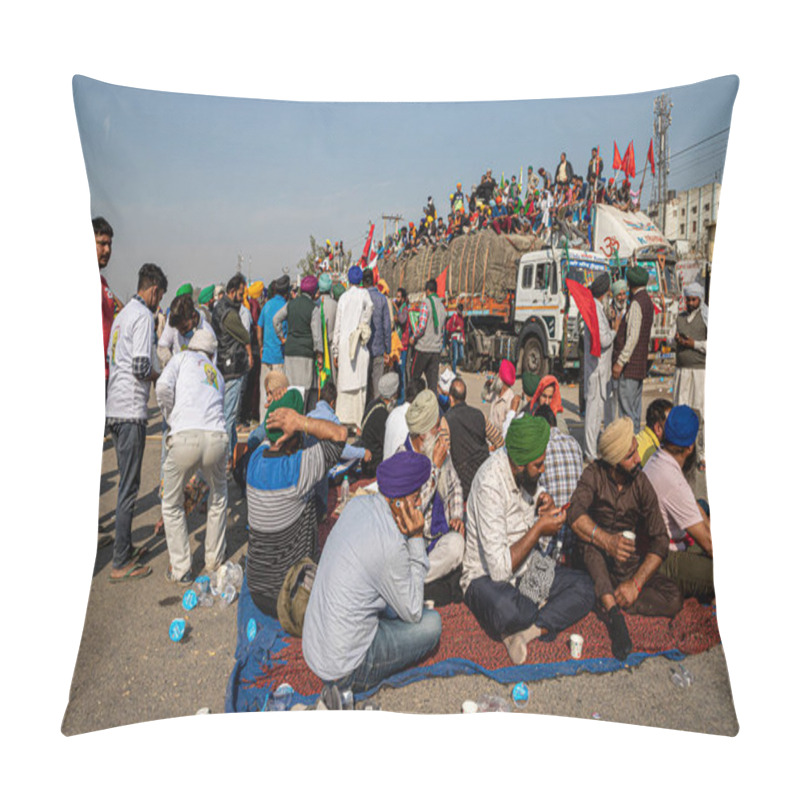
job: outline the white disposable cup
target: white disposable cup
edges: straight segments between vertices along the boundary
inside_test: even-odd
[[[630,531],[623,531],[621,535],[626,539],[632,542],[633,544],[636,540],[636,536],[634,532]]]
[[[584,638],[578,634],[571,634],[569,639],[570,645],[570,654],[573,659],[577,659],[581,658],[583,643],[584,645]]]
[[[471,700],[467,700],[462,703],[462,713],[478,713],[478,706],[476,702]]]
[[[427,600],[423,602],[426,609],[433,610],[435,607],[435,601],[433,600]]]

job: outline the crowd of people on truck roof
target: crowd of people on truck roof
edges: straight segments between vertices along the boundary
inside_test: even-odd
[[[410,222],[378,245],[377,258],[415,254],[423,247],[446,248],[455,237],[483,230],[492,230],[498,234],[533,234],[545,239],[549,237],[556,220],[567,220],[576,226],[586,226],[591,218],[591,211],[593,203],[602,203],[627,211],[638,208],[639,193],[632,190],[627,176],[619,184],[614,177],[603,177],[603,162],[596,147],[592,149],[585,175],[577,174],[563,151],[553,173],[541,166],[535,172],[532,165],[528,166],[526,175],[495,178],[489,168],[467,193],[459,181],[449,196],[447,215],[438,214],[433,198],[428,196],[418,223]]]
[[[232,481],[246,497],[248,540],[244,586],[260,614],[280,617],[282,589],[290,571],[305,558],[318,564],[301,631],[307,666],[324,681],[323,701],[336,708],[343,690],[361,691],[425,657],[438,644],[442,624],[434,606],[463,602],[489,637],[503,643],[514,665],[536,657],[535,640],[548,641],[592,612],[604,620],[614,656],[624,661],[634,648],[626,621],[628,614],[674,617],[688,595],[709,603],[714,597],[709,511],[694,495],[686,474],[704,468],[702,442],[707,316],[702,287],[691,283],[676,328],[675,406],[660,398],[649,405],[642,429],[642,392],[653,313],[644,269],[633,266],[613,286],[604,272],[588,287],[597,320],[584,328],[586,414],[581,442],[566,423],[557,376],[517,372],[514,364],[504,359],[484,390],[489,414],[468,401],[467,384],[458,371],[465,332],[462,308],[449,315],[431,279],[418,309],[411,310],[404,287],[391,298],[385,280],[355,264],[343,280],[329,268],[303,277],[295,287],[287,276],[249,283],[241,273],[201,289],[185,283],[161,312],[169,288],[167,273],[154,263],[140,267],[135,297],[121,305],[102,276],[111,256],[113,229],[101,216],[93,220],[101,280],[106,383],[106,420],[119,468],[114,536],[101,534],[97,546],[114,543],[109,579],[115,584],[151,575],[146,546],[135,546],[130,535],[140,485],[151,384],[162,416],[160,503],[168,557],[166,580],[187,585],[203,570],[212,574],[226,560],[228,507]],[[575,178],[564,156],[553,179],[541,169],[542,187],[530,169],[524,194],[534,202],[546,191],[568,205]],[[498,204],[489,170],[469,197],[455,191],[450,212],[466,218],[475,197],[481,198],[480,214]],[[322,549],[319,527],[327,521],[329,489],[346,475],[359,485],[358,493],[332,513],[337,518]],[[196,508],[206,515],[204,545],[191,551],[186,515]],[[525,207],[521,189],[511,180],[507,194]],[[442,363],[446,333],[450,339],[451,361]],[[589,197],[599,201],[599,181]],[[602,160],[592,167],[601,178]]]

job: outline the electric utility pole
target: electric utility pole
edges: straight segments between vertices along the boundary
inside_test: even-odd
[[[657,207],[659,229],[663,232],[666,226],[666,207],[668,196],[669,152],[668,141],[668,129],[671,123],[671,111],[673,104],[665,92],[654,100],[654,127],[655,155],[657,174],[657,178],[655,190],[655,203]]]

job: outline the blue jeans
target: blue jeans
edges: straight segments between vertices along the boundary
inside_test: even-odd
[[[132,526],[135,503],[140,486],[141,470],[146,438],[146,425],[129,422],[111,424],[110,429],[116,453],[119,474],[115,526],[115,536],[112,568],[119,569],[131,560]]]
[[[464,601],[484,631],[493,639],[497,641],[526,629],[535,623],[538,627],[547,629],[548,634],[542,637],[542,641],[550,641],[561,631],[583,618],[595,605],[594,584],[587,573],[557,565],[547,602],[541,609],[531,599],[524,595],[511,583],[494,581],[488,575],[471,581],[464,596]]]
[[[456,373],[457,364],[464,360],[464,346],[463,342],[451,339],[450,344],[451,351],[452,371]]]
[[[223,402],[223,411],[225,422],[230,444],[229,451],[229,457],[232,457],[237,442],[236,425],[241,399],[243,387],[247,376],[245,373],[244,375],[225,381],[225,386]]]
[[[618,391],[620,415],[628,417],[632,419],[634,426],[634,434],[638,434],[640,430],[642,391],[643,382],[641,380],[629,379],[624,377],[620,377],[619,382],[619,391]]]
[[[395,616],[381,618],[374,638],[361,664],[349,675],[336,681],[340,689],[350,688],[354,693],[360,693],[378,684],[386,678],[420,661],[435,648],[439,641],[442,628],[440,615],[434,610],[424,609],[420,623],[411,623],[405,622]]]

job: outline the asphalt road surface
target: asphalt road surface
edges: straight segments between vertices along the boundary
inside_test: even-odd
[[[147,544],[150,551],[144,559],[154,570],[146,579],[115,585],[108,583],[112,547],[98,549],[82,638],[62,730],[69,735],[139,722],[193,714],[206,706],[213,713],[222,712],[227,681],[233,665],[236,635],[236,603],[197,609],[187,615],[180,606],[183,590],[164,580],[168,562],[165,539],[153,537],[153,528],[160,515],[158,492],[162,417],[152,402],[141,484],[133,530],[134,544]],[[696,677],[692,687],[681,689],[670,682],[670,662],[662,658],[650,658],[638,667],[606,675],[585,674],[530,683],[530,702],[523,712],[615,721],[735,736],[738,729],[722,646],[683,661]],[[385,711],[417,713],[459,713],[462,702],[488,693],[510,698],[510,687],[481,676],[463,676],[418,682],[400,689],[383,689],[371,699]],[[247,552],[245,500],[231,481],[229,497],[228,558],[238,562]],[[104,443],[99,512],[100,523],[113,530],[117,477],[115,451],[108,438]],[[562,398],[570,431],[582,442],[583,428],[578,411],[578,386],[562,384]],[[188,517],[195,570],[202,569],[204,518],[197,510]],[[671,379],[656,376],[645,381],[642,411],[657,396],[670,396]],[[186,615],[191,624],[181,644],[173,644],[167,634],[171,619]],[[469,403],[481,407],[482,376],[465,373]],[[704,474],[695,475],[697,496],[705,496]]]

